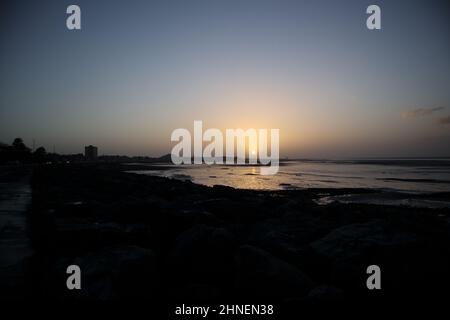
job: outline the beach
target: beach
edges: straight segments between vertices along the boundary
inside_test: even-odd
[[[222,186],[211,187],[174,179],[129,173],[130,165],[98,163],[94,164],[42,165],[35,168],[32,177],[32,200],[29,217],[30,237],[35,253],[30,261],[28,289],[36,299],[54,299],[63,301],[120,300],[157,300],[164,304],[185,303],[212,303],[262,301],[287,305],[344,302],[390,302],[399,300],[438,300],[450,284],[450,247],[450,212],[448,208],[426,208],[331,201],[325,204],[317,203],[323,196],[358,195],[362,197],[374,192],[369,189],[325,188],[297,190],[245,190]],[[82,290],[66,290],[66,267],[73,264],[78,265],[82,271]],[[367,290],[367,268],[370,264],[380,266],[382,273],[382,290]]]

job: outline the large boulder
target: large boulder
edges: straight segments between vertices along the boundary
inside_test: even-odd
[[[343,226],[332,231],[327,235],[311,244],[312,250],[328,264],[330,273],[330,281],[344,288],[358,289],[363,291],[367,291],[366,284],[366,280],[368,276],[366,272],[368,266],[373,265],[377,265],[390,271],[390,275],[399,271],[405,264],[404,258],[410,258],[413,254],[413,248],[417,248],[418,237],[413,233],[400,230],[392,230],[385,221],[378,220],[374,220],[366,223],[359,223]]]
[[[85,249],[91,249],[103,246],[123,245],[125,244],[147,246],[151,243],[151,235],[150,228],[143,224],[121,224],[112,222],[104,223],[93,223],[88,221],[78,222],[67,221],[58,225],[56,230],[55,239],[57,246],[65,249],[70,248],[81,251]]]
[[[155,296],[158,291],[158,278],[156,272],[156,267],[155,256],[151,250],[134,246],[117,246],[92,252],[86,255],[77,258],[71,261],[64,259],[59,264],[60,271],[64,271],[63,275],[68,264],[74,264],[79,266],[81,270],[81,282],[82,290],[64,291],[72,298],[109,300],[112,299],[147,299]]]
[[[235,241],[234,237],[230,232],[223,228],[219,228],[202,225],[196,225],[180,234],[176,239],[174,247],[170,254],[169,263],[172,268],[173,276],[184,282],[187,278],[201,281],[212,282],[227,282],[232,277],[233,265],[233,255],[235,247]]]
[[[207,284],[197,283],[184,283],[180,286],[175,286],[171,287],[167,290],[168,296],[169,301],[181,301],[184,303],[190,303],[194,304],[205,303],[214,303],[221,300],[223,292],[217,287],[212,286]]]
[[[413,234],[400,232],[390,233],[387,229],[385,224],[381,221],[376,220],[366,223],[358,223],[344,226],[331,231],[328,235],[310,244],[314,249],[318,253],[333,260],[340,259],[349,259],[360,256],[380,248],[393,248],[408,245],[415,242],[416,238]]]
[[[321,285],[316,287],[309,292],[307,297],[307,301],[320,303],[321,302],[335,302],[340,301],[344,299],[344,294],[343,290],[340,289],[332,286],[325,285]]]
[[[248,245],[244,245],[239,248],[236,255],[237,271],[236,286],[239,292],[254,297],[301,297],[307,294],[313,286],[313,281],[301,271],[290,264],[282,260],[259,248]]]

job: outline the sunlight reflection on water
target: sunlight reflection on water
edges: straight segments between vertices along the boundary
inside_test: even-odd
[[[186,165],[175,168],[171,167],[164,169],[165,165],[161,165],[161,170],[150,170],[134,171],[138,173],[167,177],[185,180],[190,180],[195,183],[211,186],[216,185],[224,185],[244,189],[264,189],[268,190],[318,188],[373,188],[397,191],[418,192],[441,192],[450,191],[450,165],[438,165],[416,166],[406,165],[343,163],[303,161],[292,161],[280,167],[278,174],[271,176],[263,176],[259,174],[260,168],[255,166],[211,165]]]

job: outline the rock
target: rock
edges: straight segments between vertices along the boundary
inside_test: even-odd
[[[168,292],[169,298],[173,301],[183,301],[183,303],[191,302],[196,304],[201,303],[215,302],[219,301],[221,296],[221,292],[219,288],[208,285],[196,283],[189,283],[181,287],[179,286],[174,288]]]
[[[200,224],[213,225],[218,223],[218,219],[211,213],[207,211],[203,210],[195,209],[177,209],[170,213],[170,220],[172,224],[172,227],[177,227],[185,229],[193,225]],[[173,226],[174,223],[177,226]]]
[[[151,250],[133,246],[119,246],[93,252],[87,255],[79,257],[73,263],[79,265],[82,273],[82,298],[91,299],[100,299],[104,300],[115,299],[146,298],[153,297],[158,291],[158,283],[156,273],[156,264],[154,255]]]
[[[139,245],[149,245],[151,238],[151,233],[149,227],[143,224],[134,224],[104,223],[92,223],[88,221],[82,223],[64,222],[57,227],[56,240],[59,246],[72,247],[79,249],[86,248],[90,248],[91,250],[96,247],[105,246],[130,244]]]
[[[377,220],[364,223],[360,223],[343,226],[332,231],[327,235],[321,239],[312,243],[311,246],[320,254],[334,260],[339,259],[347,259],[365,254],[370,250],[388,248],[396,248],[408,246],[417,242],[417,238],[415,234],[411,233],[403,232],[399,230],[392,232],[384,222]]]
[[[275,257],[269,253],[259,248],[248,245],[239,247],[236,257],[238,272],[236,282],[237,289],[255,297],[300,297],[306,295],[312,287],[313,283],[311,279],[298,269],[286,262]]]
[[[359,256],[372,249],[384,247],[395,247],[407,245],[413,243],[416,239],[413,234],[397,233],[390,234],[386,232],[386,226],[380,221],[373,221],[366,223],[360,223],[343,226],[334,230],[321,239],[310,244],[318,253],[331,259],[348,259],[355,256]]]
[[[310,291],[307,297],[308,302],[309,301],[318,302],[334,302],[339,301],[344,299],[344,293],[341,289],[331,286],[326,285],[322,285],[317,287],[316,287]]]
[[[191,277],[195,279],[216,282],[226,282],[231,278],[233,263],[233,256],[235,245],[235,240],[233,235],[224,228],[217,228],[204,225],[197,225],[180,234],[175,241],[175,245],[170,255],[170,264],[173,268],[174,276],[178,276],[182,279],[185,277]]]
[[[303,260],[301,246],[297,245],[296,240],[296,234],[295,230],[290,230],[289,227],[276,221],[269,220],[255,223],[248,231],[247,239],[248,243],[267,251],[296,266],[299,266]]]
[[[396,265],[397,269],[402,266],[402,255],[410,253],[408,249],[417,246],[417,238],[415,234],[399,230],[391,231],[389,227],[385,222],[378,220],[374,220],[366,223],[359,223],[343,226],[332,231],[327,235],[321,239],[316,241],[311,244],[313,251],[319,256],[324,258],[329,264],[330,272],[330,280],[342,287],[362,290],[366,291],[365,279],[367,278],[366,270],[368,266],[373,264],[385,267]]]

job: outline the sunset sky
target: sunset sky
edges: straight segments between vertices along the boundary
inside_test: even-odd
[[[2,1],[0,12],[0,142],[9,143],[20,135],[29,146],[34,138],[37,145],[63,153],[81,153],[88,144],[98,145],[100,154],[121,154],[159,156],[171,151],[170,133],[177,128],[193,129],[193,120],[202,120],[205,128],[280,128],[280,153],[284,157],[450,156],[450,13],[448,1],[329,1],[272,0],[180,1]],[[377,3],[382,9],[382,30],[372,32],[366,28],[366,7]],[[69,31],[66,27],[66,7],[78,3],[82,12],[82,31]]]

